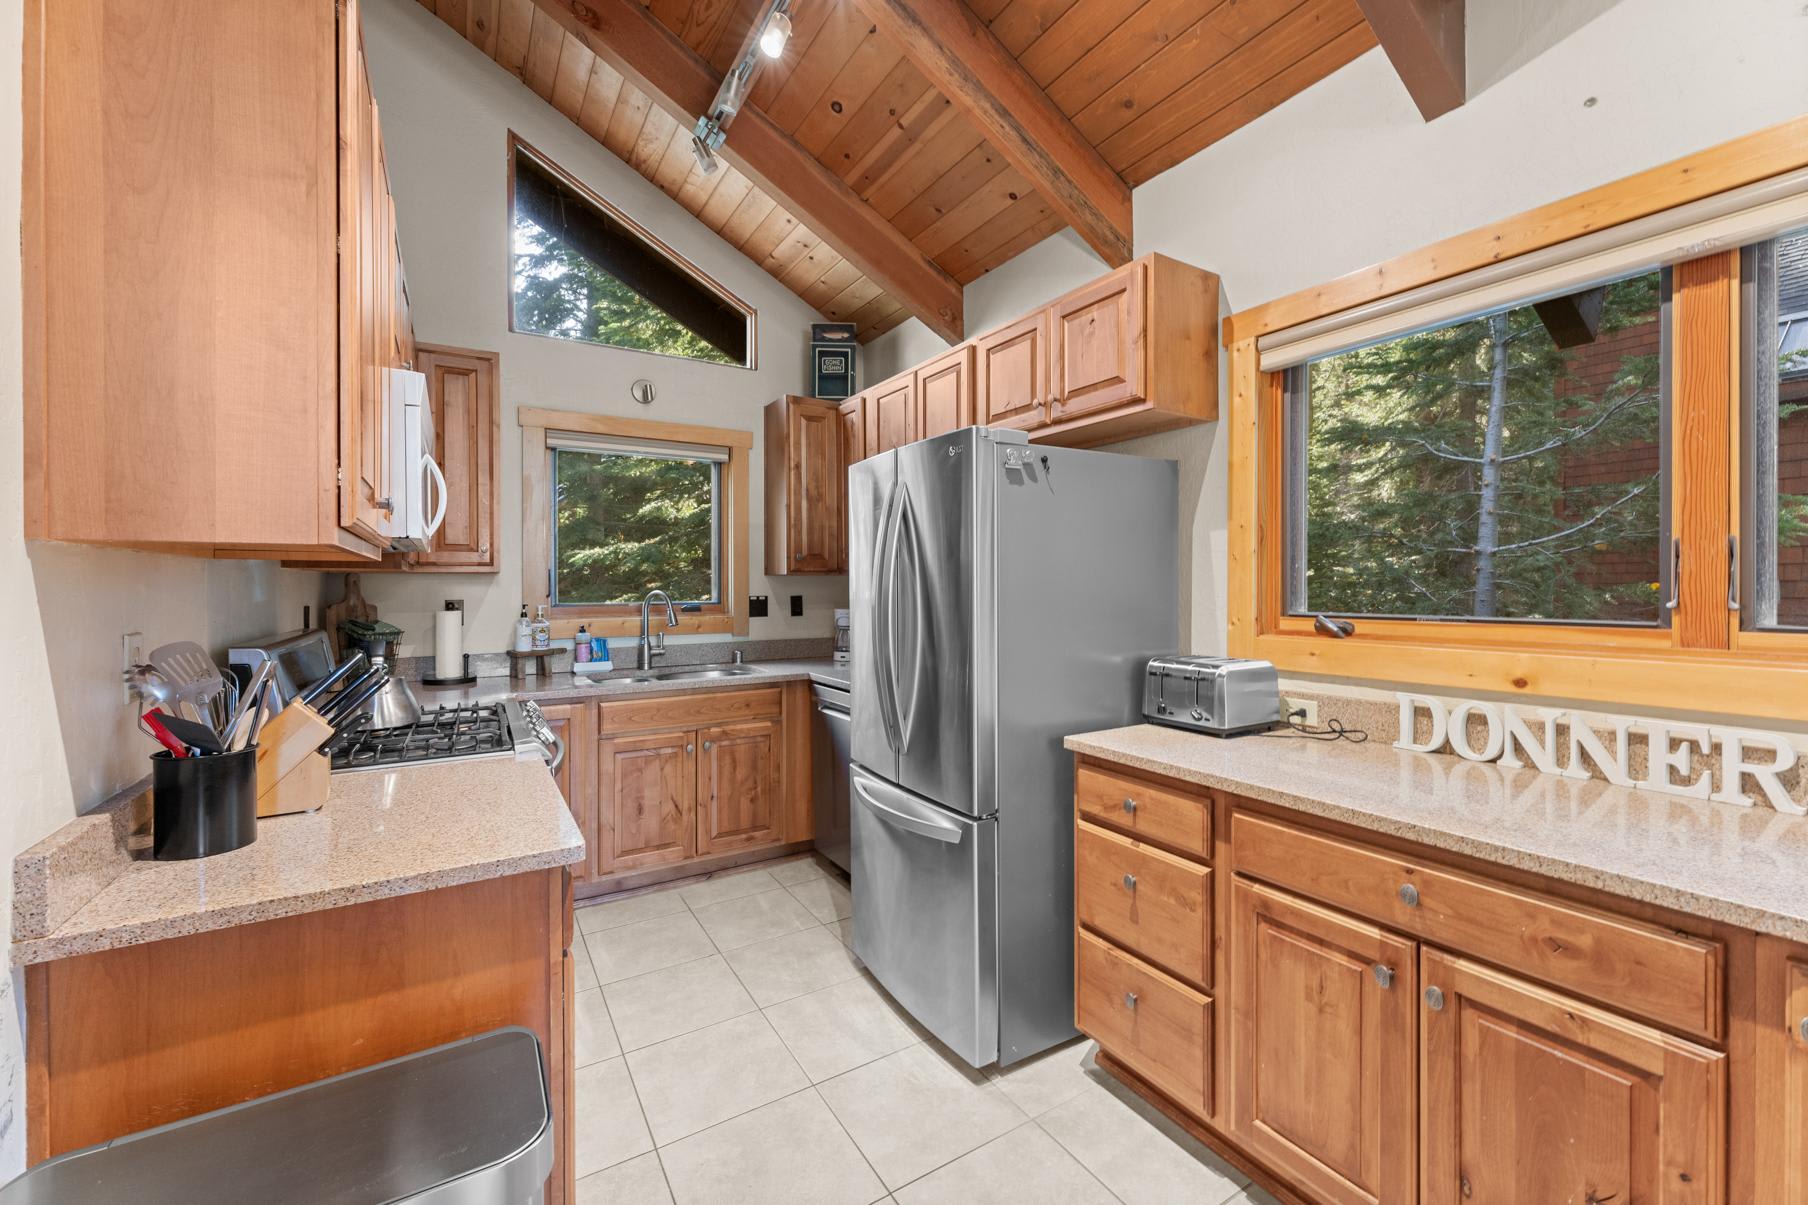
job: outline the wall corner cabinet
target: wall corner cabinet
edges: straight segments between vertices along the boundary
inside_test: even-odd
[[[845,492],[845,420],[837,403],[788,395],[769,403],[764,410],[766,503],[765,508],[766,574],[837,574],[846,573]]]
[[[809,759],[809,683],[795,681],[718,690],[635,695],[541,706],[566,748],[556,779],[589,847],[586,863],[572,867],[575,893],[585,898],[720,869],[804,846],[812,836]]]
[[[1344,1205],[1466,1205],[1470,1202],[1750,1202],[1801,1205],[1808,1193],[1808,948],[1719,923],[1451,855],[1088,757],[1076,770],[1076,1025],[1100,1044],[1100,1063],[1283,1199]]]
[[[370,91],[356,2],[222,5],[206,0],[26,0],[22,228],[24,311],[26,534],[35,538],[235,556],[376,559],[387,543],[389,454],[384,442],[385,368],[408,365],[416,355],[378,116]]]

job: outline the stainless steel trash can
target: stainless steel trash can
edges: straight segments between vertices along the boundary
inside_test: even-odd
[[[62,1155],[39,1165],[0,1189],[0,1205],[64,1205],[127,1201],[137,1205],[390,1205],[539,1205],[554,1158],[553,1118],[540,1044],[531,1030],[511,1026]]]

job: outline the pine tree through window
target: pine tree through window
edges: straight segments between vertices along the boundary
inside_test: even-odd
[[[516,331],[743,367],[753,365],[753,310],[709,281],[703,274],[626,217],[519,142],[511,142],[511,325]]]
[[[1286,605],[1291,613],[1652,625],[1663,624],[1668,538],[1664,275],[1654,271],[1568,295],[1487,314],[1317,359],[1288,371],[1289,498]]]

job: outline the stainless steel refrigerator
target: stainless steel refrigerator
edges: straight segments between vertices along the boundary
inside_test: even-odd
[[[1073,1035],[1073,763],[1061,740],[1070,733],[1138,722],[1145,660],[1178,646],[1178,474],[1174,461],[1029,444],[1021,431],[969,428],[872,457],[850,468],[850,592],[855,632],[851,827],[855,950],[883,985],[917,1020],[974,1066],[1015,1063]]]

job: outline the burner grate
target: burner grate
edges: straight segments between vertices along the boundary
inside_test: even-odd
[[[386,729],[358,729],[331,748],[332,769],[367,768],[513,751],[512,736],[500,703],[462,703],[445,705],[424,711],[414,724]]]

